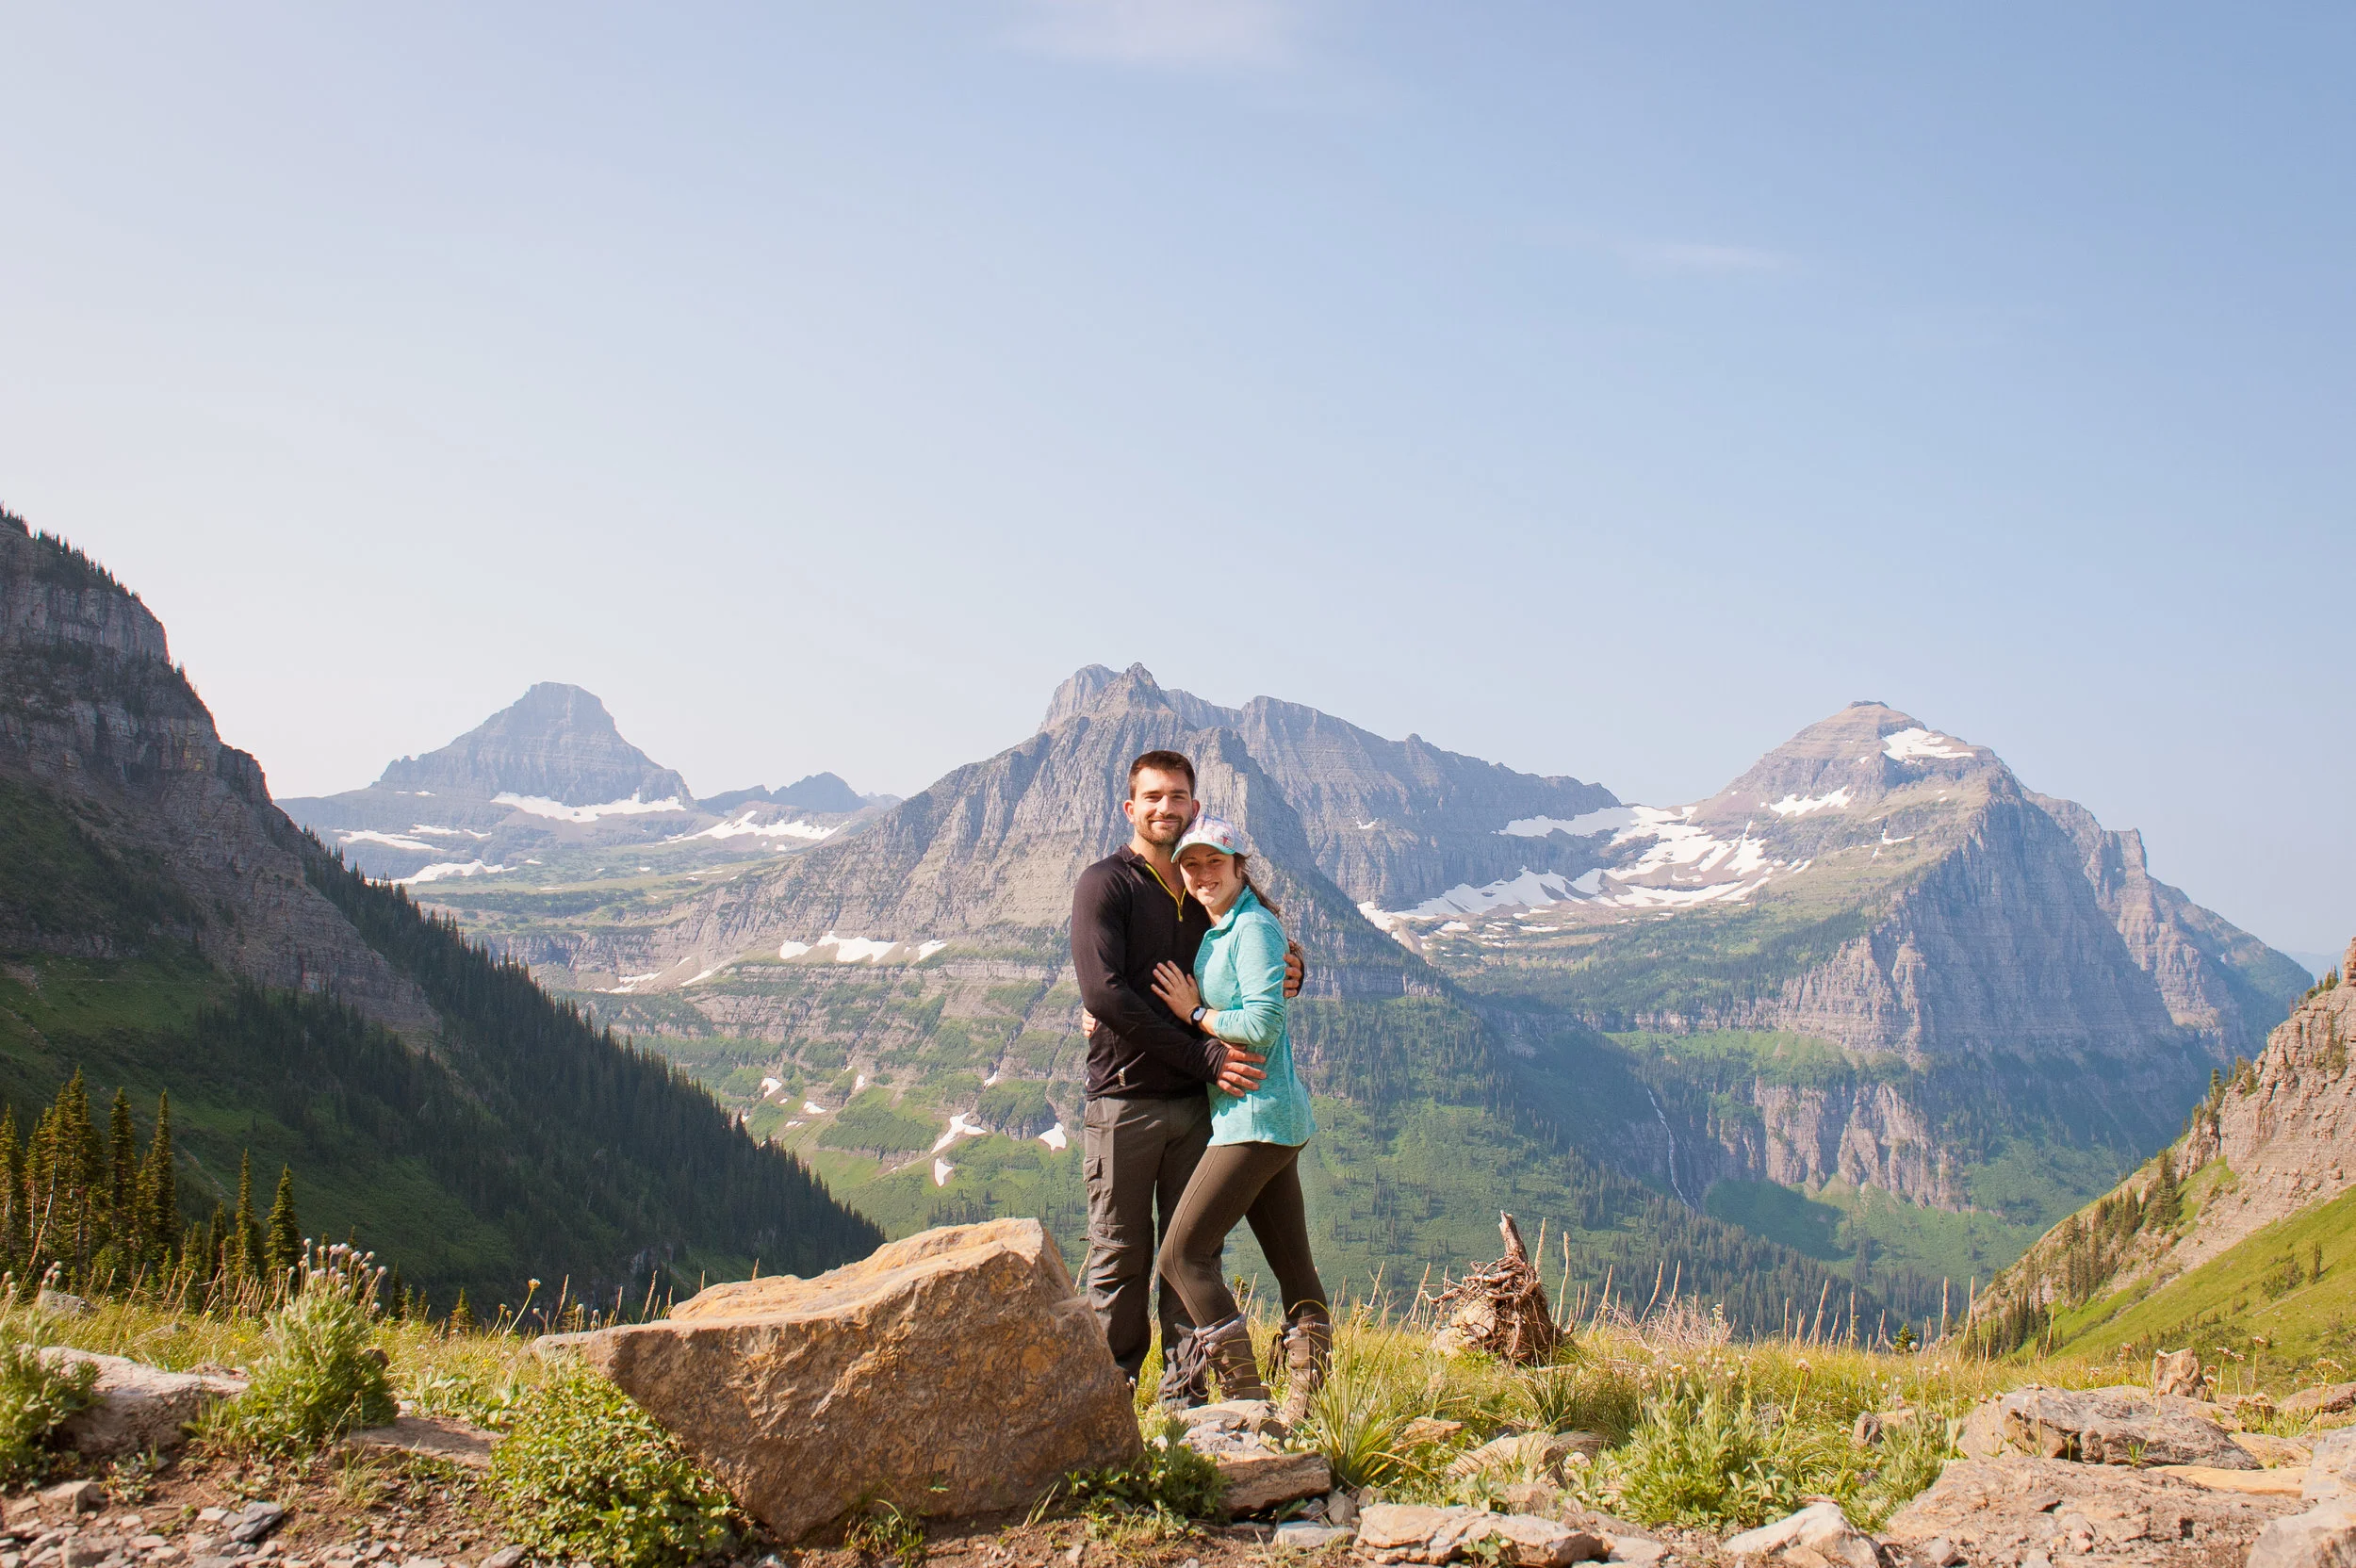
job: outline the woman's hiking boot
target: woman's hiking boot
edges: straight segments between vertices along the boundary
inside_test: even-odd
[[[1203,1405],[1209,1401],[1208,1370],[1203,1359],[1200,1331],[1186,1330],[1169,1331],[1165,1343],[1165,1367],[1156,1393],[1156,1403],[1162,1411],[1173,1413]]]
[[[1249,1322],[1239,1315],[1199,1332],[1194,1336],[1203,1362],[1217,1380],[1223,1401],[1252,1400],[1266,1401],[1269,1395],[1257,1367]]]
[[[1297,1428],[1306,1419],[1314,1396],[1324,1384],[1331,1359],[1333,1325],[1326,1310],[1312,1303],[1295,1309],[1282,1341],[1286,1369],[1286,1395],[1278,1417],[1288,1429]]]

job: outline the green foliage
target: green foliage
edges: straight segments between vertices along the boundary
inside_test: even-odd
[[[1008,1078],[984,1087],[979,1097],[973,1118],[983,1125],[1018,1138],[1030,1138],[1055,1125],[1058,1117],[1049,1102],[1045,1084],[1033,1079]]]
[[[930,1147],[938,1134],[932,1122],[904,1114],[892,1105],[890,1091],[873,1087],[843,1108],[818,1139],[823,1146],[880,1154],[924,1151]]]
[[[229,1447],[267,1454],[303,1453],[355,1428],[389,1424],[398,1413],[383,1353],[375,1349],[369,1298],[378,1281],[372,1261],[339,1246],[298,1262],[302,1288],[269,1319],[267,1348],[245,1393],[221,1408],[208,1426],[209,1435]]]
[[[1176,1419],[1165,1417],[1156,1430],[1144,1437],[1142,1456],[1128,1465],[1071,1473],[1064,1484],[1065,1496],[1085,1511],[1137,1512],[1175,1521],[1211,1519],[1220,1513],[1223,1483],[1213,1462],[1182,1443],[1185,1428]]]
[[[45,1440],[65,1418],[95,1402],[96,1364],[83,1363],[62,1372],[51,1368],[41,1357],[39,1347],[17,1332],[11,1323],[0,1334],[0,1485],[14,1488],[43,1478],[51,1459]]]
[[[303,1247],[303,1233],[295,1206],[293,1175],[290,1168],[282,1168],[274,1202],[265,1226],[264,1261],[270,1277],[276,1279],[299,1262]]]
[[[680,1568],[726,1545],[737,1518],[725,1490],[688,1457],[676,1439],[611,1382],[577,1366],[522,1397],[509,1435],[495,1452],[490,1479],[515,1539],[543,1560],[581,1560],[607,1568]]]
[[[856,1511],[844,1530],[843,1544],[846,1548],[876,1560],[896,1562],[903,1568],[914,1568],[925,1559],[926,1537],[923,1515],[887,1501],[876,1501]]]
[[[1844,1435],[1829,1433],[1763,1413],[1749,1401],[1713,1388],[1695,1397],[1682,1392],[1650,1400],[1626,1446],[1600,1467],[1591,1486],[1609,1484],[1619,1510],[1641,1523],[1718,1530],[1750,1528],[1798,1510],[1809,1494],[1830,1495],[1847,1505],[1862,1488],[1861,1465]]]

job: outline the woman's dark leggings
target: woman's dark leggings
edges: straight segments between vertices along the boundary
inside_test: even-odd
[[[1159,1274],[1179,1295],[1195,1325],[1207,1327],[1233,1317],[1239,1309],[1221,1275],[1223,1242],[1239,1218],[1247,1219],[1276,1278],[1286,1315],[1307,1302],[1325,1308],[1326,1298],[1313,1262],[1297,1165],[1301,1148],[1267,1143],[1215,1144],[1203,1152],[1166,1229],[1157,1264]]]

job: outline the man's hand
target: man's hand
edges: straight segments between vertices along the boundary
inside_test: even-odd
[[[1080,1025],[1084,1037],[1092,1037],[1098,1025],[1098,1021],[1092,1014],[1084,1008],[1080,1014]]]
[[[1301,989],[1305,972],[1302,950],[1298,941],[1288,941],[1285,963],[1286,976],[1284,987],[1284,995],[1288,1000],[1296,998]]]
[[[1220,1089],[1238,1096],[1248,1094],[1264,1081],[1265,1074],[1260,1066],[1267,1058],[1229,1043],[1225,1048],[1225,1057],[1215,1083]]]

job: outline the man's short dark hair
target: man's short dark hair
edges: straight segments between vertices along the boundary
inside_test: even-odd
[[[1191,760],[1183,754],[1172,750],[1155,749],[1142,753],[1134,760],[1128,770],[1129,793],[1134,798],[1136,778],[1140,772],[1149,770],[1171,774],[1181,774],[1186,777],[1190,793],[1196,787],[1196,772]]]

